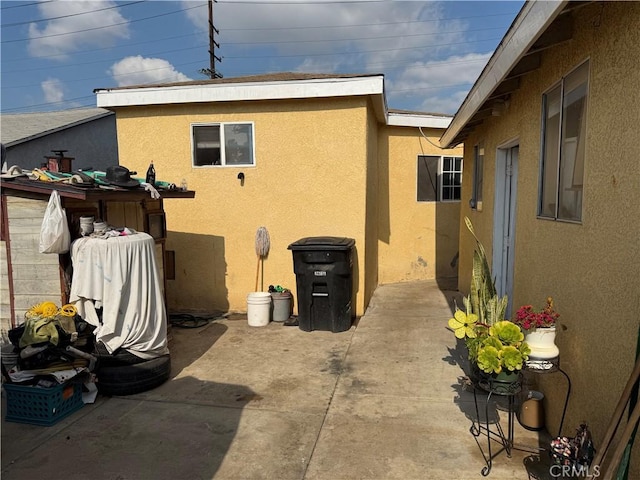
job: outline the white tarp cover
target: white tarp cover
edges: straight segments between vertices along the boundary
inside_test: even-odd
[[[103,342],[111,354],[121,347],[142,358],[151,359],[168,353],[167,340],[167,319],[155,256],[155,242],[150,235],[140,232],[135,234],[104,238],[81,237],[71,244],[71,255],[73,270],[70,302],[75,304],[81,317],[96,328],[96,339]],[[103,309],[101,323],[96,312],[99,307]]]

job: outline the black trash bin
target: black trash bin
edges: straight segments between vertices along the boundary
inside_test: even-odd
[[[292,249],[294,269],[296,277],[299,328],[305,331],[322,330],[341,332],[348,330],[352,323],[352,271],[354,239],[339,237],[307,237],[290,244],[287,249]]]

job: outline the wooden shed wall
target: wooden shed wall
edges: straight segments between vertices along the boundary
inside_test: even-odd
[[[51,301],[60,306],[62,299],[62,286],[59,265],[59,256],[55,254],[42,254],[38,252],[41,225],[48,201],[9,196],[6,197],[8,232],[8,241],[2,249],[5,254],[7,243],[10,248],[10,263],[15,316],[16,325],[22,323],[25,313],[31,306],[44,301]],[[4,330],[12,328],[9,289],[8,261],[2,261],[3,269],[2,310],[0,314],[0,322],[4,335]]]

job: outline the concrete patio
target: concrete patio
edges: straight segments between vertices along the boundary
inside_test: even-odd
[[[459,293],[449,286],[429,281],[379,286],[364,316],[346,333],[308,332],[276,322],[260,328],[249,327],[243,315],[232,315],[195,329],[171,328],[172,379],[157,389],[129,397],[101,397],[50,428],[2,421],[2,479],[125,479],[129,480],[258,479],[332,480],[337,479],[479,479],[485,463],[475,438],[468,431],[475,414],[473,394],[462,380],[464,355],[446,324]],[[527,479],[523,460],[529,453],[516,450],[510,459],[503,451],[495,458],[489,479]],[[536,446],[539,434],[523,429],[516,421],[515,443]],[[497,414],[506,429],[506,411],[490,406],[490,418]],[[482,416],[486,395],[480,395]],[[486,450],[486,437],[478,439]]]

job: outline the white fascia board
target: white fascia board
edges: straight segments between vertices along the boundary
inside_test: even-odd
[[[450,147],[455,138],[500,83],[504,80],[511,70],[564,8],[568,1],[545,1],[529,0],[523,7],[514,24],[504,37],[453,119],[450,126],[444,133],[440,140],[443,146]]]
[[[319,79],[295,81],[184,85],[113,89],[101,89],[96,91],[97,105],[102,108],[151,105],[260,100],[289,99],[329,97],[363,95],[380,95],[384,94],[383,76]]]
[[[388,115],[388,125],[391,126],[418,127],[440,129],[445,129],[451,124],[452,117],[423,114],[418,114],[396,113],[390,112]]]

